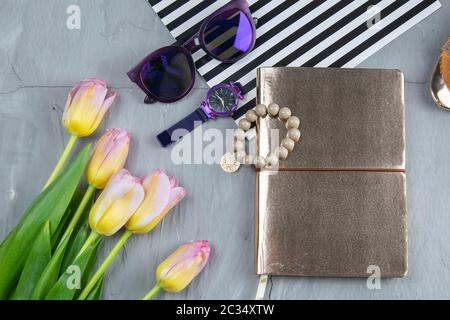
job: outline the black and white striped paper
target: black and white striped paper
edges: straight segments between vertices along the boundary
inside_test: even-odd
[[[239,82],[245,87],[247,94],[246,103],[233,115],[237,123],[246,111],[255,105],[256,89],[256,68],[260,66],[349,67],[354,67],[442,6],[438,0],[248,0],[252,15],[258,19],[256,44],[254,50],[243,59],[233,64],[224,64],[207,56],[201,48],[192,53],[198,70],[210,86],[223,82]],[[178,40],[188,39],[198,31],[203,20],[230,0],[148,0],[154,10],[171,33]]]

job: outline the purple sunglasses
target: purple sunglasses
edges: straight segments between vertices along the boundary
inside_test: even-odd
[[[147,95],[144,101],[149,104],[157,101],[167,103],[174,102],[186,96],[191,90],[195,82],[195,66],[191,54],[192,50],[200,47],[209,55],[216,59],[225,63],[232,63],[244,57],[253,49],[256,39],[256,32],[255,21],[252,17],[246,0],[233,0],[205,19],[201,26],[200,31],[187,41],[177,43],[157,50],[150,54],[128,73],[129,78],[139,86]]]

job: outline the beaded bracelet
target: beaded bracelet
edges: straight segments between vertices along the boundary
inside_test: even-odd
[[[299,129],[300,124],[300,120],[297,116],[292,116],[290,108],[284,107],[280,108],[277,103],[272,103],[267,106],[261,104],[257,105],[254,110],[247,111],[244,118],[239,121],[239,129],[236,130],[234,136],[234,153],[228,153],[224,155],[221,161],[221,166],[224,171],[232,173],[238,170],[241,164],[250,165],[254,165],[256,168],[261,169],[267,166],[273,167],[277,165],[280,160],[285,160],[295,147],[295,143],[299,141],[301,137],[301,133]],[[281,145],[266,157],[260,156],[253,158],[253,156],[245,153],[245,140],[246,132],[251,128],[251,124],[257,121],[258,117],[264,118],[267,115],[278,118],[286,123],[287,133],[285,138],[281,141]]]

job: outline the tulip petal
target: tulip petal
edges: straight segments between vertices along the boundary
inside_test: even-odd
[[[99,85],[95,85],[92,87],[94,87],[92,103],[99,109],[101,108],[103,104],[108,93],[108,90],[106,86]]]
[[[131,217],[126,226],[127,229],[136,232],[140,232],[140,229],[144,227],[156,219],[168,204],[171,190],[169,178],[165,173],[160,170],[157,170],[145,178],[143,184],[146,195],[144,200],[139,208],[133,216]]]
[[[177,204],[186,196],[186,192],[185,188],[181,187],[177,187],[172,189],[170,195],[169,199],[168,204],[165,209],[165,210],[169,211],[170,210]]]
[[[84,79],[80,81],[70,90],[69,95],[70,96],[73,98],[79,90],[83,87],[88,87],[89,85],[93,80],[91,79]]]
[[[147,217],[149,222],[140,224],[140,222],[144,220],[142,218],[141,221],[135,221],[130,219],[126,226],[127,229],[136,233],[147,233],[153,229],[167,214],[175,205],[183,199],[186,194],[185,188],[178,187],[171,190],[168,203],[165,207],[159,214],[153,213],[153,215]]]
[[[128,156],[129,148],[131,137],[129,133],[122,129],[114,128],[109,130],[100,138],[96,144],[93,152],[86,169],[86,178],[89,184],[96,186],[98,188],[104,188],[109,179],[123,167]]]
[[[80,136],[88,135],[92,133],[91,126],[92,128],[94,122],[98,115],[98,109],[93,102],[94,98],[95,84],[93,83],[87,83],[82,85],[73,98],[71,103],[71,107],[69,107],[68,112],[66,119],[68,122],[66,128],[70,131]]]
[[[144,198],[145,195],[143,187],[139,184],[135,184],[135,186],[120,198],[116,199],[115,203],[108,210],[101,218],[96,226],[96,231],[104,235],[108,236],[112,235],[122,228],[138,208]]]
[[[91,130],[93,131],[98,127],[103,118],[105,114],[111,106],[115,99],[117,95],[118,94],[114,91],[112,90],[107,93],[106,98],[103,103],[97,110],[97,114],[93,122],[92,121]]]
[[[126,170],[123,169],[112,177],[108,183],[105,189],[101,194],[91,209],[89,217],[89,224],[93,230],[99,231],[97,228],[103,217],[109,216],[111,210],[118,211],[113,208],[119,204],[121,209],[127,211],[118,214],[130,217],[140,204],[144,197],[144,191],[138,180],[134,177]],[[121,198],[126,197],[126,201],[121,202]],[[133,191],[131,195],[129,191]]]
[[[67,116],[69,107],[71,106],[73,99],[76,94],[83,84],[84,82],[83,80],[79,82],[69,91],[69,92],[65,106],[63,116],[63,122],[64,122]]]
[[[177,180],[174,176],[171,176],[169,177],[171,188],[174,188],[179,186],[179,184]]]

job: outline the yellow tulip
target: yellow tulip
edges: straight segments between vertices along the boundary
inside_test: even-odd
[[[157,288],[161,288],[170,293],[176,293],[182,291],[202,270],[207,264],[210,254],[210,246],[208,241],[203,240],[201,241],[194,241],[181,246],[157,267],[156,276]]]
[[[176,204],[182,200],[186,194],[186,190],[178,185],[178,182],[175,177],[168,177],[165,173],[158,169],[144,178],[143,185],[146,194],[144,199],[140,206],[130,219],[125,226],[126,229],[135,233],[146,233],[152,230]]]
[[[164,217],[170,210],[174,206],[185,196],[186,192],[184,188],[180,187],[175,177],[168,177],[165,173],[158,169],[146,176],[143,180],[142,184],[145,195],[139,206],[129,218],[125,226],[126,229],[114,247],[94,274],[78,297],[79,300],[85,300],[89,294],[106,270],[122,247],[131,236],[136,233],[146,233],[153,229]],[[94,235],[90,241],[96,237]],[[108,182],[107,189],[110,184]]]
[[[81,81],[70,90],[63,115],[62,120],[64,126],[71,135],[66,145],[64,150],[44,187],[45,190],[57,177],[62,169],[72,150],[78,138],[90,135],[97,129],[104,115],[111,105],[116,97],[115,91],[108,91],[106,81],[95,79],[86,79]]]
[[[94,150],[86,168],[86,179],[89,184],[99,189],[103,189],[112,176],[122,169],[128,156],[129,148],[131,137],[127,131],[118,128],[114,128],[109,130],[99,139],[94,148]]]
[[[91,209],[89,217],[89,223],[92,230],[98,234],[108,236],[112,235],[125,225],[125,224],[138,208],[144,198],[144,191],[140,179],[132,176],[127,170],[123,169],[112,177],[99,197]]]
[[[69,93],[63,116],[63,125],[73,136],[82,137],[92,134],[98,127],[106,112],[112,104],[116,96],[116,92],[112,91],[108,91],[106,81],[95,79],[86,79],[79,82]]]

